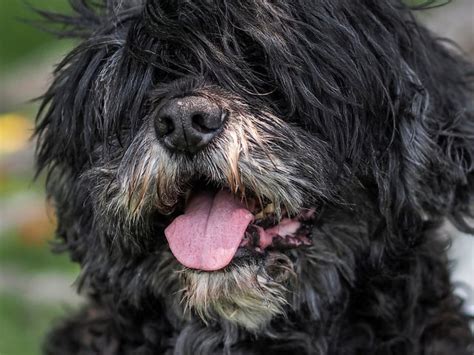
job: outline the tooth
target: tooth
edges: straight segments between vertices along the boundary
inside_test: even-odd
[[[266,214],[270,214],[274,212],[275,212],[275,208],[273,203],[268,204],[264,209],[264,211]]]
[[[264,213],[265,212],[261,211],[255,215],[255,219],[262,219],[264,217]]]

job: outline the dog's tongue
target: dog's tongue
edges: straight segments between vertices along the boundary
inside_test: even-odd
[[[205,192],[194,195],[189,201],[184,214],[176,218],[165,230],[165,234],[172,252],[179,262],[188,268],[212,271],[220,269],[229,264],[236,252],[244,236],[247,227],[253,218],[252,213],[240,202],[228,192],[221,191],[216,194]]]

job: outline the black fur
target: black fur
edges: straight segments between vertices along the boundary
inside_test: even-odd
[[[100,4],[87,0],[71,0],[74,16],[41,13],[49,21],[66,24],[60,35],[82,38],[56,69],[54,82],[45,94],[36,129],[38,171],[48,171],[48,191],[57,209],[59,249],[67,251],[82,268],[79,285],[90,301],[85,309],[56,328],[45,341],[46,354],[288,354],[289,350],[310,354],[472,354],[472,338],[467,319],[461,312],[461,302],[452,294],[445,243],[436,231],[447,218],[461,230],[473,233],[465,220],[472,212],[474,185],[474,67],[415,21],[409,9],[398,0],[202,0],[104,0]],[[135,166],[156,106],[168,97],[204,91],[225,102],[239,101],[229,113],[241,112],[268,121],[274,143],[268,148],[271,154],[292,165],[296,177],[307,183],[291,184],[305,196],[302,206],[317,206],[312,248],[290,251],[298,281],[285,316],[277,317],[256,335],[226,321],[216,320],[206,324],[195,315],[183,320],[177,299],[180,286],[173,273],[180,265],[167,262],[168,249],[162,231],[168,220],[156,209],[143,207],[136,218],[130,219],[123,210],[108,208],[121,186],[117,181],[130,176]],[[208,175],[204,155],[191,164],[200,175]],[[275,128],[264,112],[283,121],[286,129]],[[279,185],[288,191],[289,183]]]

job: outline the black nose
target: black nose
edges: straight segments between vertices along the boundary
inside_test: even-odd
[[[204,97],[196,96],[187,96],[182,98],[176,98],[169,101],[159,110],[155,120],[155,129],[158,137],[170,150],[194,153],[203,148],[215,137],[222,127],[225,119],[225,114],[217,104]]]

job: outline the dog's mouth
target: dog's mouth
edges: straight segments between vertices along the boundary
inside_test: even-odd
[[[188,268],[206,271],[215,271],[226,267],[235,257],[262,254],[270,250],[282,250],[311,245],[310,226],[315,214],[315,209],[301,209],[297,215],[290,216],[282,206],[276,206],[272,203],[262,203],[259,199],[247,197],[245,202],[225,188],[212,188],[192,189],[184,202],[184,212],[175,217],[164,231],[171,251],[180,263]]]

